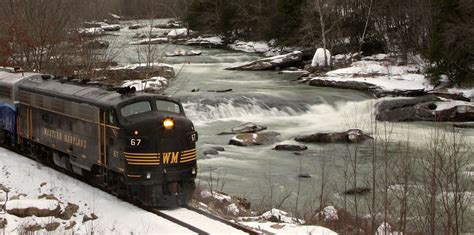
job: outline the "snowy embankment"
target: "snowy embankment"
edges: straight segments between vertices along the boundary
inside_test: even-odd
[[[89,234],[93,233],[102,234],[113,234],[117,233],[126,234],[151,234],[155,233],[166,234],[194,234],[190,231],[158,216],[143,210],[102,191],[70,177],[10,151],[0,148],[0,184],[9,189],[8,195],[11,200],[7,202],[6,209],[12,213],[6,213],[0,210],[0,221],[7,220],[4,229],[0,224],[0,233],[13,234],[19,234],[28,231],[37,231],[44,232],[51,230],[58,234],[70,233],[79,234]],[[0,190],[0,208],[4,203],[7,194]],[[21,210],[26,209],[35,216],[21,217]]]
[[[433,87],[423,74],[418,73],[421,69],[415,65],[401,66],[393,65],[387,61],[365,60],[361,60],[352,63],[350,67],[335,70],[327,72],[324,76],[311,77],[310,85],[317,86],[328,86],[344,88],[351,88],[351,84],[353,89],[370,90],[379,94],[388,94],[406,92],[404,93],[415,92],[425,93],[433,89]]]

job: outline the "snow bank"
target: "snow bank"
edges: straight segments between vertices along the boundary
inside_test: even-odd
[[[262,53],[266,52],[270,50],[270,47],[267,42],[260,41],[258,42],[252,42],[238,41],[238,40],[233,43],[234,44],[229,44],[228,46],[230,49],[240,51],[252,53]]]
[[[326,73],[326,77],[315,77],[311,80],[318,79],[318,80],[339,81],[348,81],[370,83],[384,91],[407,90],[432,90],[433,87],[424,75],[413,73],[419,70],[416,66],[394,66],[376,61],[358,61],[351,64],[351,67],[334,70]]]
[[[10,197],[22,193],[29,197],[20,200],[33,200],[20,206],[33,205],[51,208],[55,205],[46,200],[36,200],[40,194],[52,194],[62,202],[74,203],[80,207],[76,214],[68,221],[51,217],[30,217],[20,218],[10,214],[1,214],[0,217],[6,219],[7,223],[4,230],[5,234],[19,234],[23,232],[22,228],[31,223],[43,226],[52,222],[58,222],[59,226],[53,233],[58,234],[88,234],[92,233],[103,234],[149,234],[153,233],[168,234],[194,234],[193,232],[158,216],[134,206],[96,188],[90,186],[69,176],[44,166],[29,159],[0,147],[0,184],[10,189]],[[99,217],[95,220],[83,222],[84,216],[93,214]],[[66,229],[71,223],[75,223],[72,229]],[[45,230],[41,230],[37,233],[45,233]]]
[[[329,66],[331,62],[331,55],[330,51],[326,49],[326,50],[322,48],[318,48],[315,53],[313,57],[311,65],[312,67]],[[326,51],[326,56],[325,54]]]
[[[166,87],[168,83],[167,79],[163,77],[152,77],[152,78],[144,80],[126,80],[122,85],[122,87],[126,87],[128,86],[133,87],[138,91],[145,91],[143,90],[152,91],[159,91]]]

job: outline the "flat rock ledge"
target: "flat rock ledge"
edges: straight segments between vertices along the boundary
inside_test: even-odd
[[[271,70],[284,68],[289,67],[297,66],[301,64],[303,59],[303,53],[300,51],[295,51],[290,53],[282,55],[266,58],[261,59],[235,67],[226,68],[226,70],[249,70],[253,71],[266,70]]]
[[[309,135],[296,137],[295,140],[299,142],[314,143],[359,143],[372,138],[368,135],[364,134],[361,130],[357,129],[351,129],[344,132],[322,133],[317,133]]]
[[[378,102],[375,106],[377,110],[376,119],[380,121],[400,122],[423,121],[463,122],[474,122],[474,104],[469,102],[446,100],[433,95],[426,96],[408,99],[403,99],[389,100]]]

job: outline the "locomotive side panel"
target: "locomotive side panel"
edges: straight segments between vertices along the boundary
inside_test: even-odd
[[[18,107],[20,111],[18,114],[19,118],[18,130],[18,134],[23,137],[30,140],[67,154],[71,156],[69,160],[71,164],[89,171],[94,164],[101,164],[98,141],[100,141],[97,134],[100,130],[100,126],[98,122],[99,108],[88,105],[73,102],[30,92],[19,90],[19,99],[20,103]]]

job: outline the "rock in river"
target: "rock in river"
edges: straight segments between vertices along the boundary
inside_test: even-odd
[[[274,143],[277,140],[277,136],[281,134],[274,132],[264,132],[262,133],[245,133],[239,134],[233,137],[229,142],[230,145],[242,146],[261,145]]]
[[[303,145],[294,145],[284,144],[280,144],[282,145],[277,145],[273,148],[276,150],[280,150],[293,151],[303,151],[308,149],[307,146]]]
[[[288,67],[297,66],[302,63],[302,57],[303,53],[300,51],[295,51],[290,53],[282,55],[266,58],[260,59],[249,63],[234,67],[227,68],[227,70],[270,70],[278,68],[284,68]]]
[[[351,129],[349,130],[344,132],[324,133],[318,133],[310,135],[296,137],[295,140],[300,142],[323,143],[358,143],[371,138],[373,138],[368,135],[364,134],[361,130],[357,129]]]
[[[376,104],[377,113],[375,118],[380,121],[404,122],[411,121],[441,121],[464,122],[474,121],[474,106],[471,102],[448,100],[442,99],[432,95],[409,99],[404,99],[388,100],[382,101]]]
[[[255,124],[255,123],[248,122],[233,128],[232,127],[230,132],[225,132],[219,133],[219,135],[232,134],[249,133],[253,133],[268,129],[266,128],[268,127],[264,126]]]

